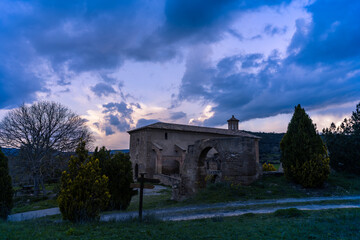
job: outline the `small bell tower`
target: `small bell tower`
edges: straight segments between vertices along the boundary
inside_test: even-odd
[[[238,126],[239,120],[234,117],[234,115],[232,115],[232,116],[228,121],[227,119],[228,124],[228,128],[229,130],[233,130],[235,131],[239,130]]]

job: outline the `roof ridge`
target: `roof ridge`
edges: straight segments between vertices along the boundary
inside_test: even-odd
[[[232,130],[221,128],[208,127],[192,125],[179,124],[175,123],[173,123],[159,122],[161,121],[151,124],[138,128],[133,129],[128,131],[129,134],[133,132],[148,128],[163,129],[178,131],[182,131],[201,132],[206,132],[210,133],[228,135],[235,136],[239,136],[257,138],[261,138],[259,137],[248,133],[243,130]]]

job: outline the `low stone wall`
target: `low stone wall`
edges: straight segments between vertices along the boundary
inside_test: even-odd
[[[166,185],[171,186],[179,184],[181,182],[181,178],[179,176],[179,178],[172,176],[161,174],[155,174],[154,177],[155,178],[160,180],[160,183]]]

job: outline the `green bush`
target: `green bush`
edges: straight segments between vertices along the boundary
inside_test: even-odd
[[[76,150],[77,156],[72,156],[68,165],[68,170],[62,173],[61,182],[61,190],[58,199],[59,207],[64,220],[69,220],[73,222],[78,222],[92,220],[96,220],[99,218],[100,210],[107,206],[110,196],[108,189],[108,179],[105,175],[101,175],[101,171],[99,166],[99,162],[97,159],[89,158],[83,141]]]
[[[109,190],[111,197],[109,202],[108,209],[112,209],[125,210],[129,206],[132,196],[137,193],[129,186],[133,181],[133,176],[131,163],[129,155],[119,152],[111,156],[109,151],[103,146],[98,152],[98,148],[96,148],[93,157],[95,159],[99,159],[101,168],[102,174],[106,175],[109,179]]]
[[[270,163],[266,164],[268,163],[264,163],[262,166],[263,171],[276,171],[276,169],[273,164]]]
[[[13,206],[13,190],[12,186],[11,177],[9,176],[8,161],[7,157],[4,155],[0,147],[0,218],[1,218],[6,220]]]
[[[295,107],[295,111],[288,127],[287,131],[280,144],[281,152],[281,161],[283,164],[284,173],[287,178],[295,182],[300,184],[304,187],[316,187],[321,186],[328,177],[330,171],[329,162],[329,158],[327,154],[327,150],[320,137],[316,132],[315,126],[313,125],[312,121],[301,106],[299,105]]]

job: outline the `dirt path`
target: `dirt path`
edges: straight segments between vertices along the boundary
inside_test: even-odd
[[[144,211],[143,215],[153,216],[159,219],[169,221],[190,220],[204,218],[210,218],[220,216],[225,217],[232,216],[236,216],[248,213],[272,213],[279,209],[296,208],[303,210],[317,210],[339,208],[360,208],[360,202],[357,204],[305,204],[310,202],[313,203],[327,201],[335,201],[358,200],[360,201],[360,196],[345,196],[341,197],[323,197],[301,198],[292,198],[268,200],[243,201],[224,203],[208,204],[169,208]],[[105,214],[101,216],[101,221],[119,221],[137,217],[139,213],[135,212],[128,212],[126,213],[119,213]],[[288,204],[290,203],[297,203],[293,206],[282,206],[280,204]],[[264,206],[269,204],[279,204],[280,206],[275,206],[268,207]],[[255,208],[257,209],[251,209],[251,207]],[[245,210],[244,207],[248,207]],[[237,208],[243,208],[241,209],[235,209]]]
[[[324,203],[320,204],[315,204],[316,202],[329,201],[333,201],[360,200],[360,196],[343,196],[341,197],[323,197],[301,198],[292,198],[268,200],[242,201],[225,203],[207,204],[178,207],[150,210],[145,210],[143,216],[149,215],[154,216],[159,219],[170,221],[186,220],[215,217],[219,216],[223,217],[236,216],[248,213],[269,213],[274,212],[279,209],[296,208],[303,210],[317,210],[339,208],[360,208],[360,203],[344,204],[341,203],[337,204],[328,204]],[[47,216],[60,214],[59,208],[52,208],[41,210],[21,213],[10,215],[8,219],[10,221],[22,221]],[[138,216],[138,212],[126,212],[118,213],[102,214],[100,220],[103,221],[118,221],[136,217]],[[293,206],[281,206],[281,204],[287,204],[289,203],[297,203]],[[279,206],[266,207],[267,204],[279,204]],[[308,204],[310,202],[313,204]]]

